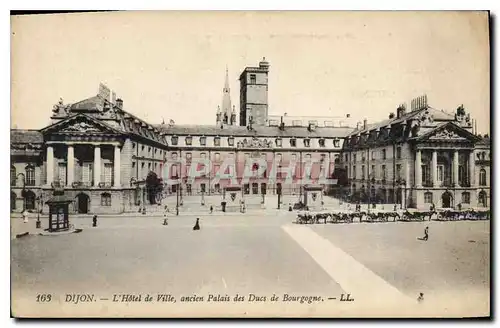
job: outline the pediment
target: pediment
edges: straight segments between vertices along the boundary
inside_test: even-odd
[[[456,125],[450,123],[432,130],[427,133],[420,138],[422,140],[435,141],[450,142],[477,142],[478,137],[474,135],[468,131]]]
[[[120,134],[121,132],[104,123],[103,123],[84,114],[81,114],[71,117],[47,127],[41,131],[44,133],[63,133],[75,134],[73,133],[82,134]]]

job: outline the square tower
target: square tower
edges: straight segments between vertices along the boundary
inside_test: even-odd
[[[269,63],[264,59],[259,63],[259,67],[246,67],[240,76],[240,126],[248,126],[251,120],[253,125],[262,126],[266,125],[268,114],[268,81]]]

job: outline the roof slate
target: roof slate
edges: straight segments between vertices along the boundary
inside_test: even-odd
[[[37,130],[23,129],[11,129],[10,137],[11,141],[10,139],[11,144],[14,143],[28,143],[26,144],[33,143],[43,143],[43,136],[41,132]]]

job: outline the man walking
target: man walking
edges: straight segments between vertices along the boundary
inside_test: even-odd
[[[198,217],[196,220],[195,226],[194,224],[193,230],[200,230],[199,219]]]
[[[28,216],[29,212],[25,209],[22,213],[23,221],[24,223],[28,223]]]

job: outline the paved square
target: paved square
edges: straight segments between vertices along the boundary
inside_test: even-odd
[[[174,295],[178,301],[181,296],[206,297],[210,294],[231,297],[251,294],[269,299],[272,294],[322,297],[322,302],[309,304],[282,303],[279,307],[268,302],[255,309],[254,313],[333,316],[356,315],[355,307],[361,304],[387,310],[394,309],[389,301],[415,303],[419,292],[425,292],[427,304],[448,303],[450,308],[459,311],[469,310],[476,314],[486,314],[489,310],[489,222],[456,222],[332,224],[298,225],[292,223],[294,217],[292,213],[283,212],[276,216],[240,215],[207,215],[201,218],[202,231],[191,231],[196,218],[188,216],[170,218],[168,227],[162,225],[163,218],[101,218],[97,228],[91,228],[91,219],[73,219],[73,224],[84,229],[81,233],[56,236],[30,236],[11,240],[13,299],[33,309],[44,305],[35,303],[36,294],[52,293],[60,307],[75,310],[76,305],[65,303],[66,294],[79,293],[94,294],[99,298],[112,298],[114,294],[155,294],[162,293]],[[25,224],[19,219],[12,219],[12,231],[35,230],[33,221]],[[338,298],[349,293],[355,298],[354,305],[340,304]],[[427,243],[417,240],[426,225],[430,226],[430,238]],[[102,311],[103,302],[97,302],[101,307],[96,314],[111,315]],[[246,302],[240,315],[252,309]],[[172,314],[170,310],[163,308],[164,315]],[[463,301],[457,309],[456,300]],[[195,309],[184,306],[183,311]],[[327,301],[335,296],[338,301]],[[129,313],[135,313],[131,304]],[[357,316],[368,313],[358,311]]]

